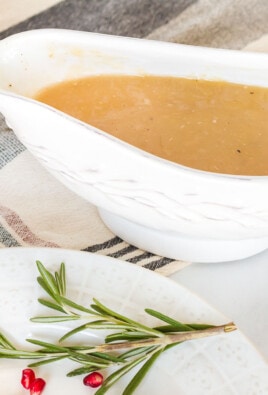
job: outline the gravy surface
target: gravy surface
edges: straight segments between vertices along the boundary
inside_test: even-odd
[[[268,88],[253,87],[224,82],[153,76],[127,76],[104,75],[88,77],[80,80],[67,81],[48,87],[40,92],[35,99],[50,105],[148,152],[171,161],[193,168],[213,172],[240,175],[268,175]]]

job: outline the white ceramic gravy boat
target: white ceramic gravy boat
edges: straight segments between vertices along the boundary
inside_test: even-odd
[[[268,55],[244,53],[236,51],[220,50],[81,32],[51,29],[25,32],[0,41],[0,110],[21,141],[38,160],[59,180],[72,190],[98,207],[102,219],[112,231],[130,243],[148,251],[171,258],[200,262],[213,262],[240,259],[257,253],[268,248],[268,177],[233,176],[209,173],[192,169],[161,159],[127,144],[93,127],[31,99],[41,88],[63,80],[99,74],[149,74],[225,80],[243,84],[268,86]]]

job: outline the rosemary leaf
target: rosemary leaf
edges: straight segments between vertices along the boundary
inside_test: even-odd
[[[68,373],[67,376],[67,377],[71,377],[84,374],[87,374],[95,371],[95,367],[93,366],[84,366],[86,367],[81,367],[73,370]]]
[[[42,278],[48,289],[55,295],[59,295],[60,293],[55,279],[52,274],[48,271],[40,261],[36,261],[37,267]]]
[[[48,323],[61,322],[68,321],[79,320],[80,318],[80,317],[75,315],[71,315],[69,316],[48,316],[32,317],[30,320],[30,321],[40,323]]]
[[[141,368],[132,379],[127,386],[123,392],[122,395],[132,395],[147,373],[153,364],[163,351],[162,347],[161,349],[153,353],[151,357],[145,362]]]
[[[48,295],[58,303],[60,304],[60,303],[59,299],[58,299],[47,285],[43,278],[40,276],[38,276],[37,279],[37,281],[39,284]]]
[[[103,395],[108,391],[110,387],[116,383],[121,377],[127,373],[137,365],[139,364],[146,359],[146,356],[141,356],[143,357],[138,358],[133,361],[132,361],[116,371],[106,378],[107,379],[103,382],[102,387],[100,387],[95,394],[96,395]]]
[[[175,328],[177,328],[176,331],[189,331],[194,330],[192,327],[186,324],[184,324],[159,312],[152,309],[147,308],[146,307],[145,312],[152,316],[161,320],[169,324]],[[160,328],[159,330],[161,330],[161,328],[162,327],[157,327]]]
[[[59,305],[47,300],[40,298],[39,297],[38,302],[41,304],[47,307],[61,312],[65,314],[66,313],[64,309],[60,306]]]
[[[21,359],[38,359],[43,357],[43,354],[36,351],[31,352],[31,351],[18,350],[14,349],[0,349],[0,358]]]
[[[63,296],[64,295],[63,290],[62,284],[60,276],[58,272],[55,272],[55,280],[56,284],[59,294],[59,295]]]
[[[151,337],[147,334],[141,333],[143,332],[127,332],[117,333],[111,334],[106,336],[105,341],[105,343],[111,343],[116,341],[120,341],[124,340],[129,341],[145,339],[150,339]]]
[[[190,323],[192,324],[186,324],[189,326],[194,330],[202,330],[212,328],[216,326],[211,325],[195,323]]]
[[[106,353],[95,352],[90,354],[93,356],[96,356],[102,358],[102,359],[114,362],[119,363],[125,362],[125,357],[124,359],[123,355],[118,356],[114,356],[110,354]]]
[[[12,349],[14,350],[15,348],[9,340],[1,333],[0,334],[0,349],[3,348],[9,349],[12,350]]]
[[[68,354],[70,358],[71,359],[77,362],[83,363],[88,366],[95,366],[95,369],[104,368],[108,367],[110,365],[109,361],[103,358],[97,357],[96,357],[92,354],[83,354],[75,352],[71,350],[68,350]]]
[[[90,306],[94,309],[96,309],[96,307],[101,311],[109,316],[116,318],[124,322],[126,322],[146,333],[150,334],[150,335],[159,337],[162,336],[162,333],[158,331],[137,322],[114,311],[110,309],[97,300],[98,299],[93,298],[93,301],[96,303]]]
[[[89,329],[97,329],[108,330],[106,329],[113,330],[132,330],[133,328],[133,326],[128,324],[120,323],[119,324],[115,323],[110,323],[109,321],[103,320],[98,320],[100,321],[96,321],[90,322],[86,324],[88,330]]]
[[[70,349],[68,352],[68,358],[73,361],[77,362],[86,366],[91,366],[95,368],[95,370],[105,369],[111,365],[113,363],[102,358],[97,358],[93,356],[91,355],[93,354],[83,354],[71,351]]]
[[[60,352],[60,353],[65,352],[65,353],[69,350],[65,347],[64,347],[50,343],[35,339],[26,339],[26,341],[32,344],[37,345],[43,347],[44,351],[47,352],[53,351]],[[40,353],[40,350],[39,351]]]
[[[85,312],[94,315],[96,315],[96,312],[83,306],[72,301],[64,297],[61,297],[60,299],[63,304],[73,308],[79,311]]]
[[[59,274],[61,283],[62,295],[63,296],[65,296],[66,292],[66,277],[65,264],[62,262],[60,266]]]
[[[80,332],[85,330],[86,328],[87,330],[87,324],[86,324],[79,326],[63,335],[59,340],[60,343],[67,339],[68,338]]]
[[[89,322],[78,327],[68,332],[58,340],[61,342],[74,335],[82,331],[84,331],[88,329],[92,329],[97,330],[97,329],[108,330],[118,330],[127,329],[131,329],[133,328],[129,325],[108,323],[104,320],[99,320],[97,321]]]
[[[33,363],[29,364],[28,367],[36,367],[40,366],[54,362],[56,362],[63,359],[65,359],[68,357],[65,355],[61,356],[58,356],[53,358],[49,358]]]
[[[124,352],[126,353],[121,354],[121,358],[128,359],[140,354],[146,354],[156,349],[159,346],[148,346],[146,347],[141,347]]]

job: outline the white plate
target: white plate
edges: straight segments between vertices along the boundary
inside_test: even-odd
[[[69,324],[59,325],[45,325],[29,323],[29,318],[34,315],[47,313],[46,308],[38,304],[36,300],[42,293],[36,282],[37,271],[34,260],[40,259],[48,268],[56,269],[61,261],[66,263],[69,295],[80,303],[89,303],[93,295],[112,308],[150,325],[154,325],[153,319],[143,313],[143,308],[148,307],[156,309],[185,322],[199,322],[217,324],[227,323],[228,319],[213,309],[186,289],[166,278],[142,268],[114,259],[87,253],[57,249],[40,249],[16,248],[0,250],[0,276],[1,280],[0,297],[0,330],[7,334],[11,334],[14,341],[25,348],[30,346],[23,341],[26,337],[43,338],[49,340],[60,337]],[[155,364],[136,392],[137,395],[159,394],[182,395],[268,395],[268,366],[256,350],[239,331],[223,335],[184,343],[164,353]],[[60,362],[38,368],[37,375],[42,377],[48,382],[43,395],[89,395],[95,392],[82,384],[82,377],[66,378],[65,374],[74,367],[70,362]],[[26,361],[0,360],[0,393],[7,395],[22,395],[26,393],[20,384],[21,369],[26,366]],[[120,395],[129,375],[111,389],[109,394]],[[97,341],[96,337],[88,336],[89,341]]]

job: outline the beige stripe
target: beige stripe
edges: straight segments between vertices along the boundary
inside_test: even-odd
[[[268,33],[257,40],[254,41],[248,44],[248,45],[243,49],[247,51],[262,52],[268,52]]]
[[[165,25],[157,29],[150,34],[147,38],[202,46],[239,49],[268,32],[268,2],[265,0],[224,0],[220,1],[216,0],[201,0],[186,9],[185,11]]]
[[[15,24],[16,24],[58,3],[63,0],[0,0],[0,30],[4,30]]]
[[[178,261],[173,261],[166,265],[165,265],[158,269],[156,269],[156,272],[160,273],[160,274],[165,276],[169,276],[174,273],[183,269],[191,264],[190,262]]]

